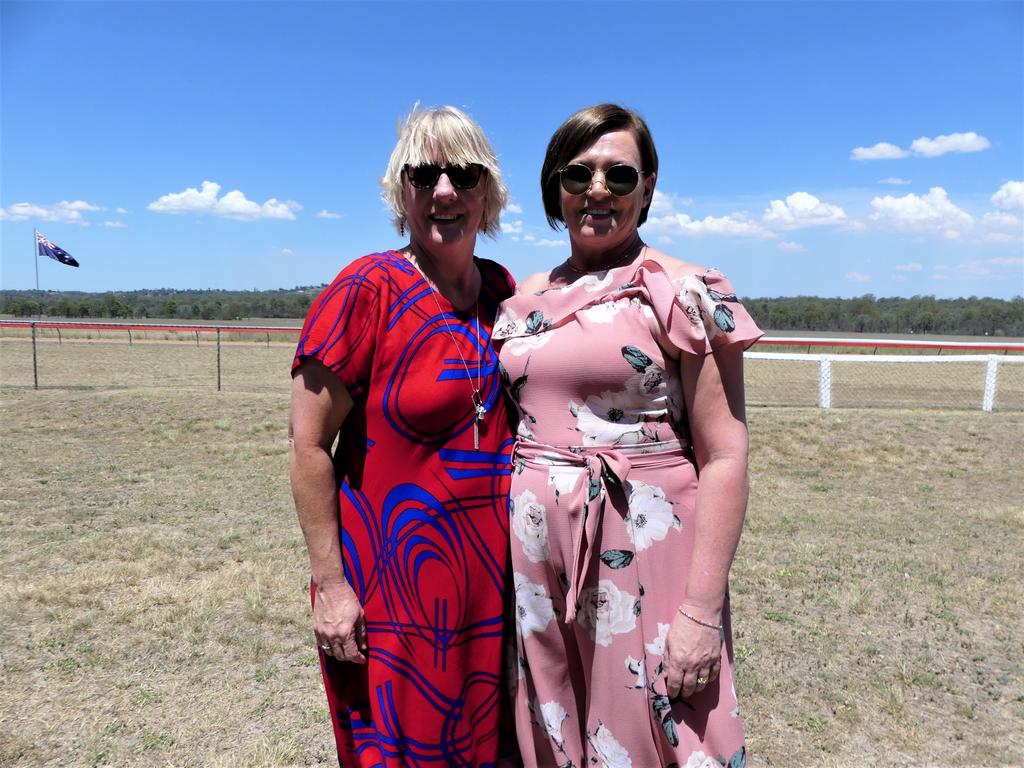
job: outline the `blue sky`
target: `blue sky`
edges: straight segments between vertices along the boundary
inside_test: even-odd
[[[395,139],[396,122],[416,103],[460,105],[481,123],[499,154],[513,200],[498,241],[480,240],[477,253],[503,262],[518,279],[566,259],[567,237],[546,225],[536,179],[550,133],[574,110],[600,101],[617,101],[638,110],[651,125],[661,160],[655,205],[641,235],[669,254],[723,269],[745,296],[1012,296],[1024,294],[1024,2],[480,2],[360,3],[338,2],[13,2],[1,1],[0,287],[34,287],[32,231],[36,227],[82,262],[80,270],[40,259],[42,288],[92,291],[166,287],[245,289],[320,284],[361,254],[401,245],[379,196],[378,182]]]

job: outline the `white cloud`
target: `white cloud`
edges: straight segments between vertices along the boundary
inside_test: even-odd
[[[865,283],[871,280],[870,276],[863,273],[857,272],[849,272],[844,275],[846,280],[853,282],[860,283]]]
[[[934,138],[920,137],[912,142],[909,150],[887,142],[880,142],[871,147],[857,147],[852,150],[850,158],[856,160],[877,160],[906,158],[912,154],[922,157],[935,157],[954,152],[961,153],[982,151],[991,147],[990,140],[974,132],[966,132],[938,136]],[[879,183],[893,183],[897,184],[910,183],[900,179],[886,179]]]
[[[1024,181],[1006,181],[991,198],[991,202],[997,207],[1006,210],[1018,208],[1024,209]]]
[[[880,142],[870,147],[856,147],[851,152],[850,158],[856,160],[872,160],[895,159],[907,157],[910,153],[906,150],[887,142]]]
[[[648,217],[662,215],[675,212],[677,203],[682,206],[687,206],[692,204],[692,198],[666,194],[657,189],[655,189],[648,212]]]
[[[4,209],[0,207],[0,221],[23,221],[31,219],[78,224],[88,224],[82,216],[82,212],[92,212],[105,210],[103,208],[80,200],[73,201],[62,201],[52,205],[40,205],[26,202],[13,204]]]
[[[806,192],[798,191],[788,196],[784,202],[780,200],[771,200],[769,209],[766,209],[762,218],[765,223],[782,227],[794,229],[812,226],[840,224],[846,222],[847,216],[841,207],[829,204]]]
[[[894,266],[897,271],[908,272],[921,272],[924,266],[919,262],[911,262],[904,264],[898,264]]]
[[[316,214],[318,218],[335,220],[343,218],[343,214],[337,213],[323,209]]]
[[[184,213],[209,214],[236,220],[251,221],[262,219],[295,220],[295,212],[302,209],[301,205],[293,201],[281,201],[272,197],[262,204],[248,200],[240,190],[231,191],[218,198],[221,186],[214,182],[204,180],[200,190],[189,188],[179,193],[170,193],[162,196],[147,206],[150,211],[173,214]]]
[[[102,224],[103,227],[112,228],[125,228],[128,226],[122,222],[118,221],[104,221]]]
[[[784,241],[777,244],[777,249],[781,251],[794,253],[807,251],[806,247],[796,242],[790,241]]]
[[[1012,268],[1024,266],[1024,258],[1010,258],[996,258],[981,260],[972,260],[958,264],[955,269],[957,277],[973,279],[1007,279],[1014,275],[1020,280],[1020,270]]]
[[[127,214],[128,212],[127,210],[121,207],[115,208],[115,212],[119,214]]]
[[[984,232],[981,239],[985,242],[998,243],[1015,243],[1024,241],[1024,219],[1017,215],[1003,211],[988,212],[980,219]]]
[[[881,180],[877,183],[883,184],[903,186],[901,185],[908,185],[912,183],[911,181],[898,177],[888,177]]]
[[[698,221],[683,213],[676,213],[649,218],[646,227],[655,234],[693,236],[691,237],[718,236],[745,237],[763,239],[777,237],[774,233],[766,229],[744,212],[718,217],[708,216]]]
[[[974,132],[966,132],[938,136],[934,138],[920,137],[914,140],[911,145],[911,149],[915,154],[926,157],[934,157],[949,153],[964,153],[981,151],[990,148],[991,144],[988,139]]]
[[[1014,214],[999,211],[995,212],[986,213],[982,218],[983,223],[995,227],[1000,228],[1017,229],[1024,226],[1024,221],[1021,217]]]
[[[531,241],[533,245],[541,247],[568,247],[569,243],[567,240],[553,239],[547,239],[544,238]]]
[[[289,257],[294,255],[294,251],[292,249],[288,248],[282,248],[281,253],[282,257],[283,256]]]
[[[501,222],[501,230],[503,234],[518,235],[523,233],[523,220],[515,220],[508,222]]]
[[[510,203],[503,209],[502,213],[507,213],[522,214],[523,210],[521,206],[515,203]]]
[[[872,198],[871,205],[876,211],[870,216],[873,221],[902,230],[942,232],[947,239],[958,237],[961,231],[973,225],[973,217],[950,201],[946,191],[941,187],[932,187],[926,195],[921,196],[911,193],[902,197],[886,196]]]
[[[671,243],[671,237],[675,235],[698,237],[709,235],[758,238],[765,239],[776,237],[774,233],[763,227],[745,212],[732,213],[721,217],[708,216],[697,221],[687,214],[677,211],[675,207],[677,202],[687,204],[692,201],[672,195],[666,195],[655,190],[645,230],[665,242],[664,237]]]

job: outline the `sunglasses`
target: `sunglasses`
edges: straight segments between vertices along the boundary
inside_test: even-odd
[[[642,172],[628,165],[620,164],[611,167],[602,173],[604,184],[607,190],[616,196],[624,196],[633,192],[637,185]],[[571,164],[559,171],[561,187],[570,195],[580,195],[588,191],[593,185],[595,172],[590,168],[581,164]]]
[[[430,189],[435,187],[441,175],[446,175],[453,187],[464,190],[476,187],[485,169],[481,164],[472,163],[464,166],[452,165],[443,167],[436,164],[410,165],[405,165],[403,169],[411,184],[415,187],[421,189]]]

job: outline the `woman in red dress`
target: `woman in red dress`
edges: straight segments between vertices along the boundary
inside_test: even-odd
[[[310,307],[294,359],[290,430],[292,489],[311,564],[314,628],[341,766],[494,765],[499,757],[503,609],[508,531],[507,500],[511,438],[490,336],[498,304],[513,293],[513,280],[499,264],[473,256],[477,233],[495,234],[507,195],[493,150],[479,127],[460,110],[446,107],[414,111],[402,127],[382,184],[400,234],[410,232],[407,246],[359,258],[344,269]]]

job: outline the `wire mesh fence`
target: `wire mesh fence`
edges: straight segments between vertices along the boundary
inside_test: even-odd
[[[0,387],[91,388],[167,387],[244,392],[288,392],[289,370],[298,331],[296,327],[138,325],[49,323],[32,326],[0,321]],[[763,352],[777,347],[762,342],[747,352],[745,366],[747,402],[750,406],[876,407],[1024,411],[1024,344],[988,345],[1002,354],[972,354],[981,343],[962,350],[950,344],[939,349],[901,348],[885,341],[885,355],[855,354],[872,346],[867,340],[847,348],[847,354],[816,354],[820,346],[796,344],[794,339],[770,339],[800,352]],[[839,349],[843,340],[831,340],[829,349]]]
[[[745,374],[748,405],[792,405],[832,407],[946,408],[968,410],[1024,410],[1024,355],[1004,355],[827,355],[747,352]]]

